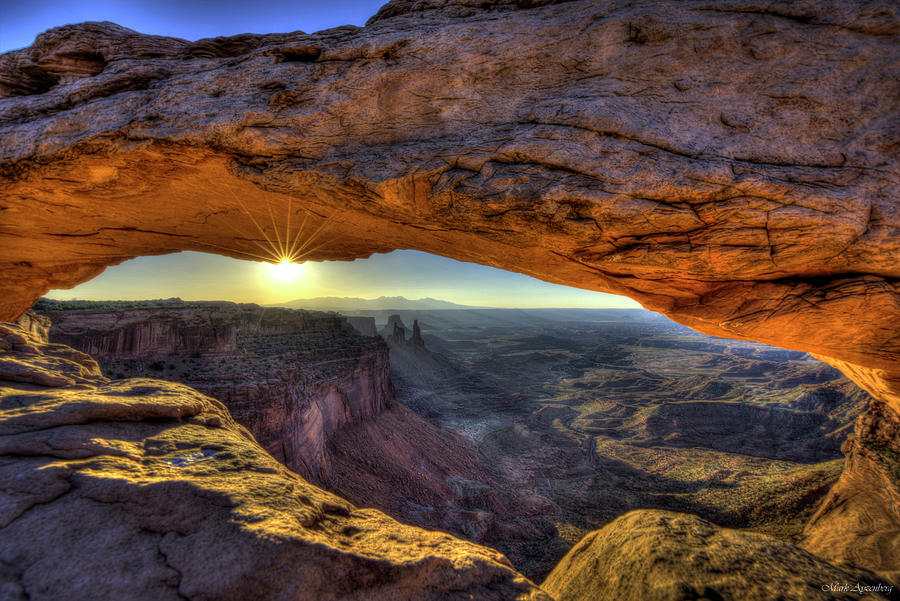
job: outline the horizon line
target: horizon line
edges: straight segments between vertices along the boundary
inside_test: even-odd
[[[373,298],[357,297],[324,296],[294,299],[272,303],[264,303],[256,301],[246,301],[223,299],[186,300],[179,297],[165,297],[137,299],[116,299],[112,298],[96,299],[81,299],[77,298],[65,299],[55,298],[49,295],[42,296],[40,300],[48,300],[61,303],[80,302],[98,303],[107,302],[147,302],[177,300],[185,303],[224,302],[239,304],[253,304],[263,307],[283,307],[284,304],[300,301],[312,301],[320,299],[340,299],[370,301],[376,301],[380,299],[402,299],[409,302],[426,301],[431,300],[455,305],[459,308],[435,308],[413,309],[398,307],[379,308],[371,310],[386,311],[390,310],[405,311],[413,310],[430,311],[441,310],[504,309],[571,309],[606,310],[610,309],[652,311],[643,307],[591,306],[565,306],[551,305],[529,306],[495,305],[468,305],[431,297],[421,297],[417,299],[410,299],[404,296],[381,296]]]

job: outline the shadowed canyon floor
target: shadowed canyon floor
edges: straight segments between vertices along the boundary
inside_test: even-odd
[[[359,505],[374,506],[407,523],[440,529],[502,550],[524,574],[540,580],[573,543],[587,533],[634,507],[659,507],[695,513],[724,525],[752,528],[801,543],[804,527],[843,468],[840,448],[870,398],[837,371],[798,352],[700,335],[651,313],[638,310],[524,310],[430,311],[352,317],[357,326],[374,334],[377,320],[390,348],[390,368],[383,341],[355,334],[334,315],[221,303],[104,303],[43,301],[37,306],[54,320],[50,338],[97,352],[105,371],[117,377],[159,375],[216,393],[270,450],[308,478]],[[404,317],[414,321],[421,337],[406,340]],[[386,370],[391,370],[402,403],[395,403]]]
[[[892,588],[873,574],[847,567],[838,568],[783,541],[767,536],[722,530],[691,515],[641,511],[631,513],[584,539],[554,570],[541,591],[517,573],[499,553],[443,534],[401,525],[376,510],[360,509],[310,484],[275,461],[235,422],[222,404],[180,384],[150,379],[107,380],[91,357],[62,345],[48,344],[36,333],[8,323],[0,327],[0,470],[9,475],[0,480],[0,593],[15,601],[98,598],[172,600],[269,598],[299,601],[405,599],[523,599],[567,601],[629,599],[765,599],[775,590],[785,599],[893,599]],[[831,585],[878,587],[864,596],[824,590]],[[46,321],[31,319],[34,331],[45,331]]]
[[[15,321],[48,289],[73,286],[130,257],[196,250],[246,259],[352,259],[403,247],[489,265],[580,288],[623,294],[706,334],[764,342],[811,354],[836,367],[874,397],[844,444],[847,465],[801,534],[808,550],[900,579],[900,156],[897,152],[900,18],[895,4],[872,0],[806,2],[738,0],[492,0],[392,0],[364,27],[189,41],[141,34],[108,22],[69,25],[40,34],[31,47],[0,55],[0,320]],[[232,425],[226,411],[197,392],[172,383],[105,382],[89,359],[10,329],[2,345],[3,402],[5,455],[4,504],[15,516],[2,533],[4,593],[27,597],[71,583],[101,591],[104,581],[64,578],[79,571],[71,562],[36,587],[43,548],[76,548],[101,573],[99,540],[124,550],[107,585],[116,586],[146,560],[160,568],[145,584],[169,596],[229,595],[218,569],[203,571],[200,540],[210,539],[218,567],[241,563],[246,595],[342,598],[414,597],[434,582],[430,595],[512,598],[540,594],[493,551],[398,524],[379,514],[347,506],[333,523],[317,499],[331,498],[285,468]],[[681,334],[660,345],[617,342],[625,363],[550,340],[543,351],[527,340],[497,340],[501,358],[478,356],[467,335],[427,338],[439,329],[422,315],[425,347],[448,361],[395,344],[396,367],[433,363],[428,385],[398,379],[401,399],[442,426],[432,431],[456,462],[473,457],[471,468],[525,482],[525,491],[559,538],[561,523],[577,535],[614,517],[585,511],[591,523],[576,522],[592,482],[621,481],[629,494],[608,501],[689,509],[707,517],[799,536],[796,518],[837,474],[826,462],[850,428],[856,395],[831,372],[774,357],[680,346],[674,362],[660,356]],[[325,478],[329,464],[351,473],[361,458],[341,435],[354,427],[374,441],[390,433],[368,418],[380,414],[404,424],[418,419],[391,400],[377,367],[385,349],[379,341],[363,353],[330,356],[336,366],[359,365],[358,379],[330,375],[325,361],[318,383],[277,409],[322,435],[296,448],[274,444],[286,429],[270,415],[257,416],[260,443],[311,478]],[[470,376],[497,417],[487,426],[455,412],[479,394],[419,394]],[[98,538],[69,519],[55,540],[29,538],[31,526],[69,517],[84,502],[103,532]],[[140,497],[164,489],[169,504],[186,487],[203,509],[159,516]],[[470,534],[496,538],[536,574],[544,563],[497,527]],[[504,480],[449,485],[452,495],[482,503]],[[272,360],[307,354],[312,348],[264,349],[257,336],[252,375]],[[340,551],[345,517],[370,538],[349,554]],[[359,578],[359,589],[335,590],[312,565]],[[236,456],[193,463],[221,435]],[[304,388],[287,373],[276,381],[254,380],[255,391]],[[773,520],[770,501],[796,494],[796,511]],[[190,358],[178,363],[158,360],[146,365],[154,374],[191,368]],[[446,515],[472,524],[493,511],[481,506]],[[325,352],[344,325],[316,325]],[[190,463],[182,478],[158,463],[157,456]],[[650,382],[669,385],[678,395],[644,397]],[[259,480],[243,479],[235,462],[263,468]],[[747,492],[745,505],[721,503],[729,489]],[[772,392],[759,385],[776,376],[796,383]],[[547,386],[538,397],[515,397],[527,383]],[[772,491],[782,471],[797,480],[787,491]],[[295,563],[316,593],[296,590]],[[429,504],[397,508],[427,519]],[[591,397],[597,384],[615,392],[615,399]],[[713,456],[727,465],[711,475],[703,468]],[[669,361],[691,371],[683,378],[668,370]],[[546,467],[559,463],[566,472],[556,481]],[[425,485],[437,494],[444,473]],[[314,408],[306,392],[330,402]],[[187,460],[173,450],[186,438]],[[209,482],[190,474],[214,470]],[[193,517],[211,516],[198,531]]]
[[[520,489],[545,502],[541,515],[551,525],[541,546],[522,546],[500,534],[491,543],[511,557],[519,568],[537,577],[586,532],[635,507],[659,507],[695,513],[724,525],[753,528],[800,543],[806,523],[843,469],[841,446],[870,397],[832,368],[803,354],[758,344],[705,337],[644,310],[473,310],[469,311],[400,311],[397,316],[405,325],[418,318],[427,348],[391,344],[391,366],[399,400],[413,409],[464,435],[477,447],[481,464],[515,482]],[[377,319],[387,320],[390,312],[370,312]]]

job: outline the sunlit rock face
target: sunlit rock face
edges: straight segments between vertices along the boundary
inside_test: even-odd
[[[162,301],[157,308],[101,309],[51,312],[50,341],[66,344],[92,355],[103,365],[106,374],[114,377],[155,376],[185,383],[225,403],[237,421],[249,429],[265,450],[296,472],[315,482],[328,482],[330,469],[326,456],[326,446],[333,433],[348,424],[371,419],[395,405],[386,345],[380,339],[361,336],[343,317],[326,313],[260,307],[252,304],[216,303],[189,303]]]
[[[359,508],[308,483],[266,453],[220,402],[183,385],[153,379],[106,380],[90,357],[60,344],[48,344],[19,326],[0,324],[0,595],[5,600],[49,599],[224,600],[279,599],[297,601],[552,600],[517,572],[500,553],[447,535],[400,524],[376,510]]]
[[[73,286],[130,257],[192,249],[248,259],[280,258],[303,245],[303,259],[350,259],[399,248],[416,249],[524,273],[544,280],[625,295],[702,332],[810,351],[838,367],[896,411],[900,411],[900,234],[896,102],[900,77],[900,21],[892,4],[870,1],[777,2],[676,0],[590,2],[427,2],[397,0],[385,6],[365,28],[343,27],[312,34],[247,35],[194,42],[144,35],[108,23],[61,27],[41,35],[32,47],[0,56],[0,245],[0,319],[17,319],[46,289]]]
[[[836,561],[846,561],[879,571],[896,582],[900,582],[900,566],[897,559],[900,555],[900,417],[888,406],[876,404],[856,421],[854,436],[845,443],[847,465],[839,480],[806,527],[804,547],[821,556]]]
[[[836,567],[784,541],[763,534],[720,528],[695,516],[659,510],[639,510],[628,513],[601,529],[587,535],[564,557],[542,585],[555,598],[568,601],[668,601],[695,599],[739,599],[749,601],[761,601],[775,598],[787,601],[867,599],[871,601],[890,598],[896,587],[872,574],[845,567]],[[858,584],[868,588],[861,592],[850,589]]]
[[[875,2],[772,3],[679,1],[593,3],[586,1],[557,3],[393,2],[364,28],[344,27],[311,34],[248,35],[193,42],[139,34],[108,23],[62,27],[41,35],[31,47],[0,58],[0,177],[5,187],[0,272],[5,283],[0,318],[14,319],[48,288],[72,286],[129,257],[188,249],[246,258],[281,255],[287,240],[308,238],[332,215],[308,250],[310,259],[350,259],[397,248],[412,248],[517,271],[555,282],[623,294],[706,333],[758,340],[896,373],[898,338],[898,156],[891,145],[897,133],[898,18],[892,6]]]

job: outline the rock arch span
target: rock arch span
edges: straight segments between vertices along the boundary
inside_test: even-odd
[[[0,282],[0,319],[14,320],[48,289],[75,286],[114,264],[136,256],[194,249],[253,260],[278,232],[273,224],[304,219],[326,234],[309,259],[351,259],[405,247],[529,274],[548,281],[627,296],[707,334],[750,339],[811,352],[837,366],[886,404],[888,422],[900,411],[900,231],[897,97],[900,90],[900,27],[895,6],[876,2],[649,1],[571,2],[500,0],[493,3],[394,0],[363,28],[343,27],[310,34],[245,35],[194,42],[140,34],[106,22],[68,26],[45,32],[31,47],[0,56]]]

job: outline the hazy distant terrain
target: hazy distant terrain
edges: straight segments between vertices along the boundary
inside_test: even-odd
[[[301,299],[268,305],[296,309],[328,311],[336,311],[352,315],[364,312],[384,310],[422,310],[445,309],[465,309],[478,308],[431,298],[424,298],[411,300],[401,296],[389,297],[384,296],[373,299],[368,299],[352,297],[320,297],[305,299]]]
[[[400,400],[412,409],[468,437],[477,446],[482,468],[501,474],[531,494],[550,501],[543,514],[555,523],[557,535],[571,543],[630,509],[652,507],[688,511],[728,526],[750,527],[796,541],[815,506],[840,473],[844,462],[839,448],[870,398],[838,371],[804,354],[755,343],[714,338],[696,333],[657,314],[637,309],[475,309],[471,310],[396,311],[406,326],[418,319],[428,351],[391,346],[392,377]],[[550,539],[527,548],[501,538],[492,542],[527,573],[541,573],[559,547]],[[379,329],[387,319],[387,311],[371,311]]]
[[[257,415],[272,414],[270,428],[253,430],[276,454],[287,443],[304,450],[307,420],[288,410],[298,398],[317,397],[308,380],[336,357],[353,357],[357,350],[340,346],[385,347],[370,336],[379,331],[390,347],[390,375],[401,407],[323,431],[320,484],[361,506],[374,506],[403,521],[450,532],[500,549],[524,573],[539,580],[582,535],[635,508],[671,509],[693,513],[725,526],[755,528],[793,541],[844,466],[840,447],[870,398],[836,370],[801,352],[701,335],[652,312],[639,309],[510,309],[468,308],[439,300],[373,299],[312,299],[298,302],[354,316],[353,327],[366,333],[338,338],[320,328],[266,327],[251,340],[239,333],[232,340],[226,336],[229,314],[258,313],[260,320],[342,321],[338,315],[303,313],[227,303],[185,303],[179,300],[86,302],[41,301],[37,307],[75,332],[68,345],[103,340],[142,348],[160,339],[216,336],[211,348],[121,357],[112,351],[100,361],[112,376],[152,376],[186,382],[220,398],[252,428]],[[216,327],[164,325],[183,312],[226,319]],[[312,346],[306,356],[290,351],[300,343]],[[298,440],[277,441],[280,428]],[[126,329],[120,318],[128,313],[135,322]],[[325,415],[341,415],[340,402]],[[349,380],[341,385],[351,392],[358,387]],[[411,340],[415,322],[422,338]],[[99,332],[98,318],[111,333]]]

